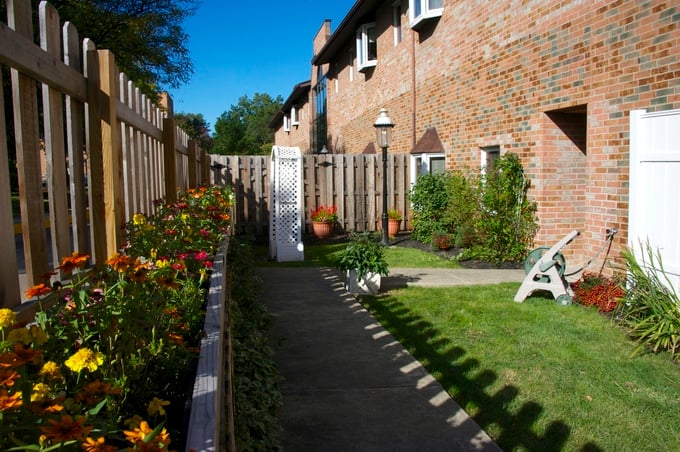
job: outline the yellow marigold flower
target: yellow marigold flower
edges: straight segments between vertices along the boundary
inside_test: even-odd
[[[3,307],[0,311],[0,328],[5,328],[13,325],[16,321],[16,315],[14,311]]]
[[[31,402],[42,401],[47,399],[50,397],[51,389],[49,386],[43,383],[38,383],[33,386],[33,391],[30,397]]]
[[[31,343],[31,337],[29,331],[25,328],[16,328],[11,330],[7,336],[6,341],[10,343],[15,343],[19,342],[27,345]]]
[[[83,450],[86,452],[115,452],[119,450],[116,446],[106,445],[104,436],[95,440],[89,436],[82,445]]]
[[[48,339],[47,335],[44,330],[37,325],[31,325],[28,330],[30,334],[31,340],[35,345],[41,345],[45,343]]]
[[[186,213],[184,213],[180,215],[180,219],[184,222],[185,222],[189,219],[189,215]]]
[[[158,414],[164,416],[166,413],[165,409],[162,407],[170,405],[169,401],[162,400],[155,397],[151,401],[148,406],[147,411],[150,416],[155,416],[153,415]]]
[[[156,267],[159,269],[167,268],[170,267],[171,263],[166,259],[160,259],[156,261]]]
[[[150,252],[150,258],[153,260],[155,260],[157,256],[157,250],[155,249],[151,249]]]
[[[52,361],[47,361],[43,366],[39,372],[40,376],[49,380],[60,380],[62,377],[59,367],[56,362]]]
[[[146,218],[144,214],[140,213],[137,213],[133,215],[133,224],[136,225],[142,225],[146,223]]]
[[[104,361],[104,355],[99,352],[94,352],[86,348],[82,348],[65,361],[65,365],[74,372],[79,372],[86,368],[91,372],[95,371]]]

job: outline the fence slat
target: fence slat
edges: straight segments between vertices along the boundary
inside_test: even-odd
[[[53,264],[55,268],[59,258],[70,255],[70,240],[68,220],[68,203],[65,141],[64,110],[61,93],[55,89],[43,83],[42,90],[44,109],[44,125],[47,174],[46,184],[49,202],[49,211]],[[58,58],[61,54],[60,35],[60,23],[58,14],[55,8],[46,2],[41,2],[39,9],[40,37],[41,47],[47,52]],[[59,273],[62,278],[70,276]]]
[[[19,184],[22,226],[27,283],[32,286],[38,283],[40,276],[48,272],[46,245],[46,239],[43,214],[44,210],[43,203],[42,183],[40,171],[40,138],[38,121],[39,115],[35,81],[12,67],[11,71],[18,180]],[[32,16],[29,2],[7,1],[9,13],[8,23],[18,34],[28,39],[32,39],[33,35]]]
[[[0,90],[0,243],[9,244],[14,244],[15,240],[14,234],[9,169],[9,157],[8,153],[3,90]],[[21,299],[20,293],[16,253],[10,252],[2,255],[2,271],[0,271],[0,307],[11,308],[19,305]],[[0,86],[3,86],[3,76],[0,70]]]
[[[70,179],[69,180],[70,187],[69,192],[71,203],[71,227],[74,244],[74,251],[90,254],[90,248],[87,239],[87,214],[85,181],[86,177],[86,170],[84,160],[85,138],[83,134],[83,126],[85,122],[84,104],[73,96],[65,95],[67,148]],[[63,27],[64,57],[64,63],[81,73],[82,69],[82,60],[79,45],[79,39],[77,31],[72,24],[66,23]]]

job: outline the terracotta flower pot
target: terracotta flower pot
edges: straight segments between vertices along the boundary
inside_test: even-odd
[[[388,219],[388,234],[390,237],[394,237],[399,232],[401,220],[391,219],[392,218]]]
[[[314,235],[319,239],[324,239],[332,236],[334,224],[333,222],[321,222],[313,221],[312,223]]]

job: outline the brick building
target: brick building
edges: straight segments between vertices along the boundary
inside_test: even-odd
[[[333,33],[327,20],[315,37],[308,97],[308,128],[298,141],[303,152],[319,152],[324,145],[332,153],[361,153],[373,147],[375,131],[372,125],[383,106],[395,124],[391,152],[412,153],[412,160],[425,170],[442,165],[451,170],[465,166],[482,169],[497,156],[510,151],[519,155],[532,185],[530,196],[538,202],[540,226],[536,244],[553,244],[574,228],[583,233],[568,252],[590,256],[603,244],[605,228],[618,227],[617,243],[626,244],[628,206],[629,112],[635,109],[658,111],[680,108],[680,5],[677,1],[595,0],[358,0]],[[281,118],[273,122],[277,144],[286,144]]]

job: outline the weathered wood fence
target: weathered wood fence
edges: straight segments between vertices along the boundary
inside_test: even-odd
[[[310,210],[322,205],[337,205],[340,227],[346,231],[373,231],[380,228],[382,209],[382,154],[355,155],[339,154],[311,155],[303,155],[304,205],[303,219],[307,232],[311,232]],[[237,232],[264,236],[268,234],[270,203],[270,156],[230,156],[212,155],[213,182],[234,185],[237,202],[235,224]],[[405,218],[400,227],[407,230],[410,226],[408,194],[410,189],[409,174],[409,154],[388,154],[387,164],[388,208],[400,210]]]
[[[46,2],[40,2],[38,14],[39,32],[35,34],[30,0],[7,0],[7,23],[0,22],[0,64],[9,68],[11,87],[11,111],[5,112],[5,93],[0,89],[0,242],[2,247],[0,278],[0,304],[5,307],[18,307],[22,301],[18,272],[18,254],[24,261],[27,287],[42,282],[41,276],[52,270],[58,258],[77,252],[90,254],[94,266],[101,266],[122,244],[124,223],[136,212],[153,213],[155,200],[162,199],[172,203],[178,190],[210,182],[209,157],[174,124],[172,99],[165,95],[159,108],[116,68],[114,55],[109,50],[97,50],[94,43],[86,39],[81,42],[76,29],[69,22],[61,26],[57,10]],[[13,211],[9,162],[10,150],[15,150],[19,193],[20,215]],[[20,223],[23,252],[15,253],[14,223]],[[48,209],[44,207],[43,191],[48,195]],[[34,36],[39,36],[40,42],[34,43]]]

